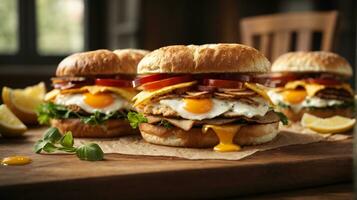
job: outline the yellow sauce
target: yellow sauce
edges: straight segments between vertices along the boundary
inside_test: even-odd
[[[12,157],[7,157],[3,159],[2,158],[1,164],[4,165],[25,165],[31,163],[32,161],[29,157],[23,156],[10,156]]]
[[[241,149],[239,145],[234,144],[233,141],[235,135],[239,130],[242,127],[239,125],[226,125],[222,126],[214,125],[204,125],[202,129],[203,132],[205,133],[211,128],[216,134],[219,139],[219,144],[214,147],[214,150],[220,152],[225,152],[238,151]]]

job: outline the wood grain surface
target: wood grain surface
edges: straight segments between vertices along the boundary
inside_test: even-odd
[[[94,162],[80,161],[73,155],[40,155],[32,153],[32,145],[43,133],[44,129],[38,128],[27,132],[26,137],[19,139],[10,139],[0,138],[0,157],[15,155],[28,155],[34,160],[31,164],[23,166],[0,166],[0,199],[21,198],[77,198],[102,199],[119,198],[123,199],[132,198],[195,198],[199,197],[206,198],[218,198],[302,188],[352,181],[352,139],[336,142],[324,142],[301,145],[295,145],[258,153],[239,161],[215,160],[189,160],[165,157],[133,156],[114,154],[106,154],[104,161]]]

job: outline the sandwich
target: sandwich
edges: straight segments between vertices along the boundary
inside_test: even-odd
[[[132,86],[132,81],[135,77],[137,65],[147,52],[143,50],[127,49],[123,50],[117,50],[113,52],[108,50],[98,50],[73,54],[65,58],[58,66],[56,72],[56,77],[51,78],[54,89],[45,95],[45,103],[40,106],[38,110],[38,121],[42,124],[48,124],[59,129],[61,133],[71,131],[74,137],[115,137],[125,135],[138,133],[130,125],[127,119],[127,113],[133,109],[130,100],[138,93]]]
[[[354,107],[354,92],[348,80],[352,75],[352,70],[351,66],[346,59],[334,53],[318,51],[316,52],[297,52],[287,53],[279,57],[272,65],[272,74],[270,74],[271,85],[277,88],[268,92],[272,100],[287,117],[293,121],[300,121],[304,113],[308,113],[320,117],[324,118],[338,115],[352,118]]]
[[[207,148],[214,147],[214,150],[222,152],[227,151],[236,151],[240,149],[240,145],[254,145],[269,142],[277,136],[279,122],[283,116],[275,112],[263,85],[259,84],[255,78],[258,74],[270,72],[270,61],[254,48],[238,44],[208,44],[199,46],[193,45],[186,46],[178,45],[163,47],[148,54],[141,60],[138,66],[138,76],[133,82],[134,87],[142,91],[133,98],[134,106],[138,113],[131,113],[128,117],[130,121],[138,126],[144,140],[150,143],[169,146],[199,148]]]

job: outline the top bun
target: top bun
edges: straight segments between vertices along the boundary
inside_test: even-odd
[[[127,49],[111,51],[103,49],[99,50],[77,53],[73,54],[67,57],[59,63],[56,73],[56,76],[79,76],[98,75],[119,74],[117,73],[126,74],[135,74],[136,72],[137,65],[139,62],[148,52],[143,50]]]
[[[239,44],[207,44],[205,45],[190,45],[186,46],[182,45],[178,45],[163,47],[152,52],[145,56],[140,62],[138,66],[138,74],[153,73],[214,73],[241,72],[239,73],[248,72],[262,73],[270,71],[270,63],[266,57],[254,48]]]
[[[352,76],[352,70],[351,66],[346,59],[334,53],[329,52],[317,51],[312,52],[292,52],[284,54],[277,58],[277,60],[273,63],[272,68],[272,72],[326,72],[333,73],[345,76]]]

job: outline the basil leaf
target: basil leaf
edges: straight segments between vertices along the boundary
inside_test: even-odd
[[[44,141],[49,141],[53,143],[57,143],[62,137],[62,136],[58,129],[54,127],[52,127],[48,129],[44,135],[43,138]]]
[[[57,148],[54,144],[47,142],[42,149],[44,151],[50,153],[54,152],[58,149]]]
[[[68,132],[67,131],[61,139],[60,144],[65,147],[73,147],[74,142],[73,138],[72,133],[73,132],[69,131]]]
[[[102,160],[104,156],[102,149],[97,144],[93,143],[83,145],[78,148],[74,147],[74,141],[72,133],[68,130],[62,137],[57,128],[51,128],[47,130],[42,139],[38,140],[33,147],[33,151],[36,153],[41,153],[42,150],[48,153],[52,153],[56,151],[62,151],[70,153],[76,153],[77,157],[83,160],[87,160],[91,161]]]
[[[40,153],[45,145],[50,141],[45,141],[41,139],[42,140],[38,140],[35,144],[33,148],[33,151],[36,153]]]
[[[132,128],[136,129],[139,125],[140,123],[144,123],[148,122],[147,118],[145,118],[142,114],[135,112],[129,112],[127,116],[127,117]]]
[[[102,150],[98,144],[92,143],[88,143],[77,148],[76,153],[77,157],[82,160],[93,161],[103,160],[104,154]]]
[[[288,123],[288,118],[281,112],[276,112],[275,110],[275,113],[279,116],[280,120],[283,124],[283,125],[287,125]]]

